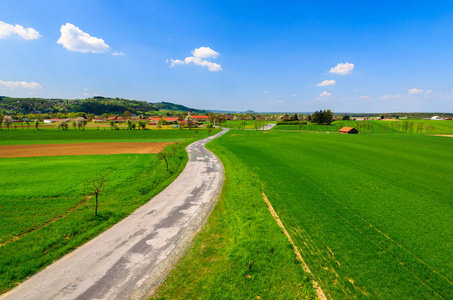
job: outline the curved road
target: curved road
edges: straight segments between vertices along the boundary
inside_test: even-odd
[[[148,297],[155,287],[164,279],[173,263],[179,258],[208,215],[219,195],[224,177],[223,165],[215,155],[204,147],[206,143],[228,130],[224,130],[216,135],[190,144],[186,149],[189,155],[189,160],[183,172],[164,190],[129,216],[92,240],[54,263],[0,297],[1,300],[12,299],[118,299],[142,299]]]

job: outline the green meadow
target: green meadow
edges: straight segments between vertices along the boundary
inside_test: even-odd
[[[449,120],[417,120],[409,119],[407,120],[401,120],[383,121],[379,120],[363,121],[333,121],[330,125],[306,124],[301,127],[297,125],[277,125],[271,130],[280,131],[282,130],[301,131],[338,132],[341,127],[354,127],[359,130],[359,133],[372,134],[449,134],[453,134],[453,121]],[[408,128],[404,129],[406,121],[408,124]]]
[[[13,129],[0,131],[0,145],[38,144],[73,143],[106,142],[159,142],[186,141],[198,137],[194,129],[190,130],[188,129],[180,130],[176,129],[166,130],[165,129],[159,130],[96,130],[93,128],[82,130],[69,129],[64,131],[56,129],[53,127],[37,130],[33,129],[27,130],[15,130]],[[198,129],[198,136],[201,138],[207,137],[209,132],[205,129]],[[212,129],[211,135],[217,133],[219,129]]]
[[[194,130],[154,131],[59,131],[55,130],[23,131],[0,131],[1,144],[65,143],[111,141],[181,141],[175,155],[169,156],[169,172],[166,171],[165,162],[159,160],[155,154],[132,154],[7,158],[0,158],[0,255],[0,295],[15,285],[118,222],[157,194],[175,179],[183,169],[187,161],[187,155],[184,149],[186,145],[194,140],[195,134]],[[86,187],[86,183],[104,175],[106,176],[105,190],[99,197],[98,215],[94,217],[95,201]],[[200,130],[200,138],[208,134]]]
[[[194,289],[208,299],[210,289],[245,290],[234,294],[230,292],[225,298],[252,298],[258,295],[264,299],[285,299],[296,298],[293,289],[282,295],[261,293],[260,287],[274,292],[271,279],[280,278],[282,270],[294,268],[294,262],[279,260],[280,266],[273,271],[273,253],[255,250],[268,243],[280,251],[291,249],[284,241],[274,242],[283,236],[272,219],[260,215],[267,209],[261,196],[262,191],[266,194],[324,292],[332,299],[358,298],[383,299],[453,299],[453,262],[452,258],[453,236],[453,204],[451,198],[453,187],[451,176],[453,172],[453,138],[421,135],[349,135],[289,132],[244,132],[232,131],[207,145],[224,161],[226,172],[225,190],[205,229],[165,283],[159,295],[162,299],[170,299],[180,294],[191,297],[190,289]],[[246,262],[253,259],[257,261],[256,280],[245,283]],[[305,282],[295,270],[284,277],[289,281]],[[178,289],[176,282],[193,283],[186,289]],[[259,234],[262,226],[269,231],[264,236]],[[210,248],[208,254],[203,253],[203,245]],[[237,257],[236,252],[239,247],[241,254]]]

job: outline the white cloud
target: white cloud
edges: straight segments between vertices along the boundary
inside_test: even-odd
[[[116,51],[112,53],[112,55],[117,56],[124,56],[125,54],[121,51],[117,52],[119,51]]]
[[[355,92],[359,92],[359,90],[358,89],[354,89],[351,91]]]
[[[193,56],[199,58],[218,58],[216,57],[220,54],[209,47],[201,47],[192,51]]]
[[[5,39],[11,35],[15,35],[27,40],[31,40],[38,39],[40,36],[39,32],[32,28],[24,28],[23,26],[19,25],[13,25],[0,21],[0,39]]]
[[[392,99],[399,99],[404,97],[400,95],[384,95],[380,97],[381,100]]]
[[[267,90],[265,90],[264,93],[269,93],[269,91]]]
[[[319,96],[320,97],[328,97],[332,95],[332,94],[326,91],[322,92]]]
[[[87,91],[88,91],[88,88],[85,88],[82,90]]]
[[[69,50],[84,53],[89,53],[87,52],[96,53],[104,53],[110,51],[110,46],[105,43],[103,39],[98,38],[90,36],[89,34],[84,32],[77,27],[70,23],[66,23],[66,25],[62,25],[60,29],[61,36],[56,43],[61,44],[65,48]]]
[[[90,96],[90,93],[83,93],[83,96]]]
[[[371,97],[367,96],[360,96],[355,98],[359,99],[368,99]]]
[[[345,75],[350,74],[352,73],[354,68],[354,64],[346,62],[347,63],[340,63],[336,66],[330,69],[329,73],[340,75]]]
[[[337,82],[334,80],[325,80],[320,83],[316,84],[316,86],[321,87],[332,85],[333,85]]]
[[[409,94],[419,94],[423,93],[423,89],[421,89],[413,88],[409,90]]]
[[[297,94],[294,94],[291,96],[296,97],[297,97]]]
[[[171,62],[170,67],[174,67],[176,65],[183,65],[184,63],[184,61],[176,59],[177,60],[172,59],[168,60],[167,58],[166,63],[170,62],[170,64]]]
[[[7,88],[12,89],[20,88],[31,89],[41,88],[43,87],[39,84],[35,82],[29,82],[21,81],[23,82],[15,81],[17,82],[7,81],[1,81],[0,79],[0,85]]]
[[[201,58],[208,58],[210,57],[215,58],[220,54],[208,47],[201,47],[192,51],[193,56],[184,58],[184,61],[175,59],[166,60],[166,64],[167,63],[171,62],[170,67],[174,67],[176,65],[180,65],[193,63],[193,64],[205,67],[208,67],[209,70],[214,72],[223,70],[220,64],[218,64]]]
[[[282,103],[285,101],[281,100],[271,100],[267,102],[271,103]]]
[[[219,64],[215,63],[205,60],[201,59],[197,57],[186,57],[185,59],[185,63],[188,64],[193,63],[200,66],[204,66],[208,67],[209,70],[214,72],[217,71],[221,71],[223,70]]]
[[[425,95],[429,95],[433,93],[432,89],[428,89],[425,93]]]

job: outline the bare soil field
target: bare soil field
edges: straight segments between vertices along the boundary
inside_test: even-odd
[[[50,156],[88,155],[107,154],[124,154],[129,153],[144,154],[157,153],[163,150],[168,145],[173,144],[170,142],[157,142],[151,143],[143,142],[139,143],[117,142],[105,143],[80,143],[58,144],[24,145],[0,145],[0,158],[27,157]]]

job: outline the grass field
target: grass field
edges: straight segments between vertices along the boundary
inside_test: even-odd
[[[50,130],[44,131],[0,131],[1,144],[26,144],[43,142],[42,138],[50,142],[73,142],[89,141],[98,142],[102,139],[108,141],[166,141],[183,140],[174,156],[170,156],[169,165],[170,172],[166,172],[165,163],[157,159],[157,154],[132,154],[7,158],[0,158],[0,227],[0,293],[5,292],[13,286],[119,221],[143,204],[171,183],[183,169],[187,161],[187,156],[184,147],[193,140],[193,131],[186,130],[163,133],[143,131],[76,131],[70,132]],[[107,174],[106,191],[100,195],[98,216],[94,217],[94,199],[88,197],[89,192],[85,188],[85,181],[95,179],[100,174]],[[186,134],[192,138],[185,142]]]
[[[0,131],[0,145],[29,144],[44,144],[67,143],[72,143],[77,142],[81,143],[98,142],[160,142],[183,141],[193,138],[197,136],[194,130],[141,130],[69,130],[65,131],[57,130],[50,128],[45,130],[6,130]],[[208,131],[200,128],[198,137],[203,138],[208,136]],[[219,129],[212,129],[211,135],[217,133]]]
[[[453,204],[451,198],[453,191],[451,176],[453,172],[453,138],[413,135],[339,135],[281,132],[253,132],[231,133],[213,142],[216,152],[228,152],[229,156],[240,161],[237,165],[254,175],[264,185],[264,191],[292,236],[324,291],[335,299],[354,298],[409,299],[453,299],[453,263],[452,256],[453,238]]]
[[[338,132],[341,127],[354,127],[359,130],[360,133],[375,134],[389,134],[387,133],[396,134],[404,134],[404,122],[413,123],[412,134],[424,134],[428,133],[433,134],[453,134],[453,121],[445,120],[438,121],[428,120],[404,120],[382,121],[335,121],[329,125],[307,124],[302,126],[300,129],[298,125],[277,125],[271,130],[289,130],[293,131],[297,130],[308,131],[333,132]],[[417,131],[419,124],[423,124],[423,128]],[[405,134],[410,134],[411,132],[409,127]],[[433,126],[434,127],[430,130],[428,126]]]
[[[230,120],[221,125],[223,126],[222,127],[233,129],[242,129],[242,123],[245,122],[245,129],[256,129],[256,124],[261,124],[261,126],[260,127],[265,125],[275,123],[274,121],[270,121],[258,120],[257,121],[253,120]]]
[[[207,146],[217,154],[225,166],[226,176],[220,198],[202,231],[196,236],[189,249],[158,290],[153,299],[315,299],[315,294],[308,276],[304,272],[289,243],[271,215],[262,197],[260,179],[250,172],[247,165],[226,148],[211,142]],[[251,270],[247,269],[250,261],[254,261]]]
[[[451,258],[453,243],[453,204],[451,200],[453,189],[451,178],[453,171],[453,138],[417,135],[339,135],[312,133],[280,132],[231,131],[207,145],[224,161],[227,176],[221,198],[202,233],[197,237],[190,252],[186,254],[157,294],[156,299],[214,298],[251,299],[259,296],[263,299],[296,299],[296,291],[290,288],[307,280],[294,269],[294,260],[277,259],[262,247],[267,244],[276,251],[284,251],[289,249],[266,208],[260,192],[265,192],[328,298],[339,299],[359,298],[380,299],[453,299],[453,262]],[[247,260],[258,260],[265,268],[257,270],[253,281],[246,282]],[[311,297],[306,284],[301,290],[305,297]],[[274,282],[287,285],[281,290],[275,289]]]

